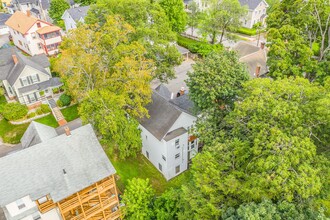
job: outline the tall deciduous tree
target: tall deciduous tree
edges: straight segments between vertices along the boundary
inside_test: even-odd
[[[52,0],[50,4],[49,14],[52,19],[57,23],[60,21],[62,16],[65,11],[66,10],[71,7],[70,6],[69,3],[65,0]]]
[[[106,16],[109,14],[117,14],[123,17],[127,23],[129,23],[136,31],[131,36],[130,40],[134,40],[140,42],[146,50],[145,57],[154,61],[156,65],[155,73],[152,77],[165,81],[174,77],[175,75],[174,66],[180,64],[181,60],[181,56],[173,43],[176,41],[176,35],[171,29],[167,16],[157,1],[152,2],[148,0],[99,0],[95,6],[92,6],[85,20],[89,24],[97,24],[101,26],[104,24]]]
[[[139,151],[141,145],[141,141],[139,137],[140,132],[137,127],[138,124],[136,120],[147,115],[147,110],[143,107],[151,100],[151,94],[150,83],[155,67],[152,61],[145,58],[146,51],[142,45],[138,42],[130,40],[131,35],[136,31],[119,16],[108,16],[104,24],[100,27],[96,25],[82,25],[75,30],[69,33],[68,37],[63,40],[62,47],[62,54],[55,64],[55,71],[59,72],[73,98],[82,102],[79,112],[85,122],[89,122],[93,124],[102,138],[102,142],[107,145],[110,149],[118,150],[121,158],[134,155]]]
[[[224,36],[230,31],[234,31],[242,25],[240,20],[247,11],[245,7],[242,7],[238,0],[211,0],[209,8],[205,10],[203,18],[199,28],[201,33],[210,37],[211,39],[211,43],[213,44],[217,42],[217,38],[220,37],[219,41],[222,43]]]
[[[147,220],[152,218],[153,214],[152,203],[155,196],[155,193],[150,184],[148,178],[147,180],[134,178],[129,181],[124,193],[122,202],[126,205],[122,209],[123,214],[125,219],[140,220]]]
[[[192,37],[194,35],[194,31],[198,26],[200,22],[201,16],[201,12],[197,3],[195,2],[197,1],[193,1],[188,4],[188,17],[187,24],[191,29],[191,33]]]
[[[187,17],[186,13],[184,9],[184,4],[182,0],[159,0],[160,5],[161,5],[165,12],[168,18],[173,31],[179,33],[183,32],[186,28],[187,21]]]
[[[209,55],[203,60],[198,61],[193,67],[194,71],[188,73],[189,79],[188,77],[187,83],[190,92],[189,93],[191,99],[199,109],[204,110],[204,109],[217,108],[224,105],[232,104],[238,92],[242,87],[242,83],[248,80],[249,76],[245,65],[239,62],[236,52],[223,50],[219,52],[214,52]]]
[[[326,90],[322,87],[312,84],[305,79],[298,78],[296,79],[286,79],[274,81],[270,79],[257,79],[246,82],[240,94],[241,99],[236,102],[234,110],[220,121],[210,121],[213,126],[208,128],[214,132],[199,132],[201,139],[205,142],[204,151],[194,158],[192,168],[193,182],[183,188],[183,198],[187,207],[185,211],[196,219],[218,219],[226,206],[235,206],[253,201],[258,202],[264,198],[268,198],[274,201],[284,201],[302,203],[317,197],[329,188],[329,173],[328,162],[322,155],[318,155],[316,151],[318,147],[329,142],[329,136],[323,136],[327,130],[321,130],[322,126],[329,126],[328,118],[330,111],[317,110],[323,99],[328,96]]]

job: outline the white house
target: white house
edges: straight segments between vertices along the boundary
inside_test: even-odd
[[[80,23],[84,23],[84,19],[87,14],[88,11],[90,6],[80,6],[82,7],[71,8],[66,10],[63,15],[62,18],[64,20],[65,26],[66,31],[77,28],[77,25],[80,21]]]
[[[1,175],[0,182],[0,220],[62,220],[85,219],[105,219],[114,220],[120,218],[119,201],[114,176],[116,171],[107,157],[94,132],[92,126],[88,124],[70,131],[68,127],[65,128],[63,133],[59,130],[36,122],[32,122],[23,136],[21,140],[23,148],[22,150],[0,158],[0,171]]]
[[[248,10],[248,15],[241,19],[242,23],[243,26],[247,28],[253,28],[253,25],[258,22],[261,22],[264,26],[267,13],[267,9],[269,6],[265,0],[239,0],[241,5],[243,6],[247,6]]]
[[[5,24],[9,27],[10,34],[12,37],[14,43],[19,49],[32,56],[40,54],[53,55],[58,53],[58,49],[60,44],[62,40],[61,32],[61,28],[53,25],[45,21],[36,18],[31,15],[28,10],[27,15],[22,12],[17,11],[9,18]]]
[[[5,22],[9,19],[11,15],[9,14],[4,13],[0,13],[0,36],[2,35],[9,34],[9,29],[7,25],[5,25]]]
[[[183,93],[178,97],[173,98],[173,96],[165,86],[161,85],[154,90],[152,97],[152,102],[147,107],[150,118],[145,118],[140,121],[141,136],[143,145],[142,150],[143,155],[162,173],[164,177],[168,180],[178,175],[187,169],[190,161],[198,152],[198,139],[191,134],[191,129],[193,128],[196,118],[192,112],[193,105],[189,99],[188,95]]]
[[[49,68],[50,64],[47,57],[43,54],[31,57],[27,57],[20,53],[14,47],[10,47],[0,50],[0,81],[2,81],[2,85],[8,98],[18,100],[20,103],[25,104],[29,107],[37,106],[41,104],[42,100],[46,101],[45,97],[53,97],[53,88],[57,88],[63,85],[59,78],[51,76],[50,70]]]
[[[50,7],[50,0],[12,0],[10,6],[8,7],[8,11],[13,14],[17,11],[20,11],[26,14],[27,14],[29,10],[30,12],[33,16],[37,18],[48,22],[52,22],[52,20],[49,16],[48,11]]]

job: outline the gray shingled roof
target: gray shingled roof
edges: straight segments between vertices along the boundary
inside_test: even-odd
[[[28,86],[22,87],[18,89],[21,94],[23,94],[32,91],[36,90],[40,91],[44,90],[48,88],[58,87],[62,85],[64,85],[63,84],[58,77],[53,77],[46,81],[40,82],[42,83],[33,84]]]
[[[4,26],[6,21],[11,17],[11,14],[1,13],[0,14],[0,26]]]
[[[84,18],[86,16],[90,6],[82,6],[80,7],[79,7],[67,9],[67,11],[73,19],[74,20],[77,22],[82,18]]]
[[[40,143],[57,136],[57,133],[55,129],[51,127],[32,121],[31,123],[21,139],[22,148],[26,148]]]
[[[41,0],[41,4],[43,9],[46,10],[50,8],[50,0]]]
[[[188,131],[184,128],[182,127],[177,129],[176,129],[166,134],[166,136],[164,138],[165,141],[168,141],[173,139],[187,132]]]
[[[240,4],[243,6],[247,5],[249,9],[253,10],[264,0],[239,0]]]
[[[168,101],[168,100],[163,97],[155,91],[154,91],[152,95],[152,102],[146,106],[147,109],[150,117],[140,120],[140,124],[151,133],[159,140],[160,140],[164,137],[175,122],[178,119],[182,112]]]
[[[174,97],[176,98],[170,100],[170,102],[177,106],[178,107],[183,111],[191,115],[194,115],[194,103],[189,99],[189,95],[187,94],[185,94],[178,97]]]
[[[251,44],[244,42],[240,42],[236,45],[235,45],[233,49],[237,51],[240,58],[250,54],[253,53],[254,53],[260,50],[260,48]]]
[[[169,100],[171,99],[172,94],[169,90],[164,84],[160,84],[160,85],[155,88],[155,89],[158,93],[158,94],[162,96],[166,99]]]
[[[189,50],[185,48],[178,45],[176,45],[176,47],[181,54],[182,55],[184,55],[190,52]]]
[[[50,66],[48,59],[44,54],[31,57],[27,57],[25,56],[16,49],[15,50],[13,46],[9,48],[5,48],[0,50],[0,80],[2,80],[7,79],[10,84],[13,85],[16,81],[25,67],[26,65],[31,67],[39,71],[49,75],[49,74],[45,69],[45,68]],[[18,60],[18,62],[15,66],[13,60],[12,55],[16,55],[16,56]]]
[[[75,193],[100,180],[115,173],[116,171],[104,152],[90,124],[89,124],[71,131],[71,137],[64,134],[52,138],[33,146],[1,158],[0,159],[0,171],[1,175],[0,182],[0,208],[29,194],[33,201],[48,194],[49,194],[55,203]],[[65,170],[66,174],[62,171]]]
[[[38,15],[40,14],[39,10],[35,8],[32,8],[30,11],[35,14]]]

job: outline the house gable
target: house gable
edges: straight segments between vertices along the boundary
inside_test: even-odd
[[[41,82],[49,80],[51,77],[51,75],[47,74],[46,73],[34,68],[30,66],[26,65],[21,73],[20,73],[15,82],[13,85],[13,89],[14,87],[18,93],[18,91],[19,88],[23,87],[20,80],[21,79],[38,74],[39,80],[39,82]]]

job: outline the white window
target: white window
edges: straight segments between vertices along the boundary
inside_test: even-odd
[[[162,171],[162,166],[159,162],[158,166],[159,164],[159,170]]]
[[[24,86],[30,85],[29,84],[29,82],[27,78],[23,78],[19,79],[21,80],[21,85]]]
[[[176,166],[175,171],[176,169],[176,174],[180,172],[180,165],[178,166]]]
[[[20,199],[16,201],[16,204],[19,210],[25,208],[26,207],[22,199]]]
[[[36,33],[34,32],[32,33],[31,34],[32,38],[35,39],[36,39]]]
[[[33,83],[39,82],[39,78],[38,74],[34,75],[31,76],[32,82]]]
[[[176,141],[175,139],[175,144],[176,148],[179,148],[180,146],[179,139],[177,139]]]
[[[175,159],[178,159],[180,157],[180,153],[179,153],[175,155]]]
[[[42,48],[42,47],[41,43],[38,43],[38,49],[41,50]]]
[[[27,95],[28,99],[30,103],[33,102],[37,101],[36,100],[36,97],[34,93]]]

